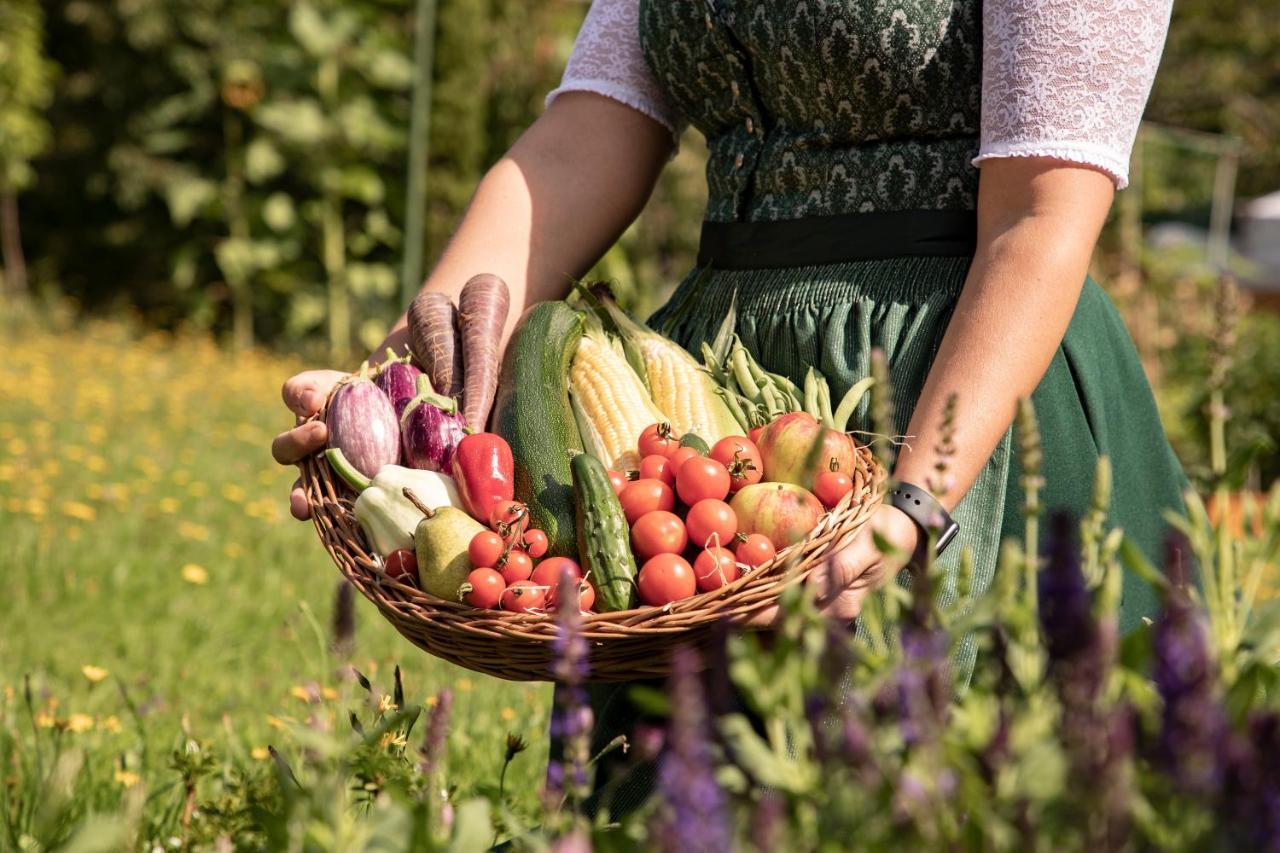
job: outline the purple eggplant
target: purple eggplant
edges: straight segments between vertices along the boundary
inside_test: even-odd
[[[340,449],[354,467],[368,477],[374,477],[383,465],[399,463],[400,454],[400,430],[395,411],[387,395],[363,373],[339,384],[330,397],[325,418],[328,434],[328,447]]]
[[[457,401],[435,393],[427,374],[420,374],[415,381],[419,393],[405,406],[400,419],[400,429],[404,464],[408,467],[449,473],[456,447],[465,435],[465,419],[457,412]]]
[[[388,359],[382,365],[378,374],[374,381],[390,400],[398,417],[402,414],[405,407],[417,394],[416,378],[423,373],[410,360],[409,356],[397,357],[389,347],[387,351]]]

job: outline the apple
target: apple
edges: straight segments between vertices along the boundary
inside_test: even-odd
[[[794,484],[778,482],[765,482],[744,487],[732,497],[730,505],[738,517],[738,531],[748,535],[755,533],[763,534],[779,550],[803,540],[814,528],[825,511],[821,503],[811,492]]]
[[[854,441],[846,434],[823,426],[812,416],[803,412],[793,412],[781,416],[766,426],[760,435],[758,445],[763,462],[764,481],[789,483],[812,489],[816,474],[821,470],[836,470],[851,475],[854,469],[856,454]],[[819,441],[822,445],[821,454],[815,458],[816,464],[808,464],[813,449]]]

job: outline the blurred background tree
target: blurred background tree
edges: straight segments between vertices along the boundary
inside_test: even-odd
[[[44,31],[43,12],[37,0],[7,0],[0,8],[0,245],[4,289],[13,294],[25,293],[27,286],[26,264],[22,245],[18,194],[32,184],[34,176],[31,161],[44,150],[50,135],[49,126],[44,114],[53,97],[54,66],[45,58],[43,49]]]

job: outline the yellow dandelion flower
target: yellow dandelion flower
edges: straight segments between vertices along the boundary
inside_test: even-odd
[[[116,769],[114,776],[114,781],[123,787],[127,788],[131,788],[140,783],[141,777],[136,773],[123,769]]]
[[[45,501],[33,497],[26,500],[26,512],[30,515],[38,518],[44,516],[47,510]]]
[[[47,711],[38,711],[35,716],[35,721],[38,728],[53,728],[57,722],[53,714]]]
[[[96,684],[102,681],[109,675],[109,671],[105,668],[90,664],[86,664],[81,667],[81,671],[84,677],[92,684]]]
[[[228,483],[223,485],[220,491],[223,498],[231,502],[238,503],[243,502],[246,498],[246,494],[245,489],[237,484],[232,483]]]
[[[94,473],[101,473],[107,470],[108,465],[105,459],[101,456],[96,454],[90,456],[85,460],[84,464],[87,470]]]
[[[460,692],[470,692],[473,688],[473,682],[469,678],[464,676],[458,679],[456,686]]]
[[[87,455],[87,451],[83,447],[76,445],[66,446],[62,451],[62,456],[69,461],[76,462],[82,461]]]
[[[56,477],[61,473],[62,469],[61,464],[55,459],[48,459],[41,465],[40,472],[44,475],[50,477]]]
[[[207,583],[208,579],[208,573],[206,569],[199,565],[194,563],[188,563],[183,566],[181,570],[181,576],[185,581],[194,585],[203,585]]]
[[[395,747],[403,748],[407,742],[404,732],[400,730],[392,730],[384,733],[380,739],[380,747],[384,749]]]
[[[339,694],[338,694],[337,690],[330,686],[326,686],[321,689],[321,694],[324,699],[332,701],[336,700]]]
[[[73,733],[81,733],[90,731],[94,728],[95,722],[93,717],[87,714],[81,713],[73,713],[68,717],[66,728]]]
[[[260,761],[267,760],[270,756],[270,751],[265,747],[260,746],[252,748],[250,754],[253,759]]]
[[[509,707],[503,707],[499,713],[501,719],[505,722],[510,722],[515,719],[516,714],[513,708]]]
[[[297,722],[294,718],[286,716],[280,717],[273,715],[267,715],[266,720],[268,725],[279,730],[284,730],[291,724]]]
[[[424,705],[429,708],[435,708],[438,704],[438,697],[435,695],[429,695],[424,701]]]
[[[61,511],[65,516],[87,522],[92,522],[96,520],[96,510],[91,505],[78,501],[64,501],[61,505]]]
[[[19,438],[14,438],[9,441],[6,446],[9,454],[13,456],[21,456],[27,452],[28,446],[26,442]]]
[[[170,478],[172,482],[178,485],[185,485],[191,481],[192,477],[190,473],[182,468],[177,470],[173,471]]]
[[[184,538],[202,542],[207,541],[210,537],[210,531],[208,527],[204,525],[184,520],[177,525],[177,533]]]
[[[16,476],[17,471],[16,467],[9,463],[0,464],[0,482],[7,482],[13,480]]]
[[[85,495],[92,500],[101,500],[105,493],[105,489],[101,483],[94,482],[89,484],[85,487]]]
[[[98,725],[100,729],[117,734],[121,729],[121,724],[117,716],[111,715],[100,720]]]
[[[388,694],[383,694],[379,700],[378,709],[378,714],[386,714],[394,708],[394,698]]]
[[[179,508],[179,503],[174,497],[163,497],[158,503],[158,507],[162,513],[169,514],[175,514]]]
[[[310,703],[312,699],[312,695],[308,689],[299,685],[295,685],[291,687],[289,692],[291,696],[305,703]]]

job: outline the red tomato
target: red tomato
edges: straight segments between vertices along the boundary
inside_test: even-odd
[[[525,531],[522,541],[524,550],[534,559],[541,558],[547,551],[549,544],[548,538],[545,532],[539,529],[531,528]]]
[[[500,573],[491,568],[476,568],[471,571],[459,591],[462,600],[475,607],[489,609],[496,609],[506,588],[505,580]]]
[[[751,568],[761,565],[776,555],[776,550],[770,539],[761,533],[753,533],[748,535],[739,534],[736,545],[735,554],[737,561]]]
[[[503,610],[520,613],[545,613],[546,601],[546,591],[529,580],[522,580],[508,586],[501,595],[501,605]]]
[[[492,567],[497,565],[506,548],[505,542],[496,532],[489,530],[484,530],[474,536],[468,546],[468,555],[473,567]]]
[[[634,481],[629,484],[620,496],[620,501],[629,524],[633,524],[644,514],[658,510],[671,511],[675,503],[675,495],[671,487],[660,480],[649,478]]]
[[[697,588],[702,592],[711,591],[736,580],[740,575],[740,570],[732,552],[722,547],[712,547],[704,550],[697,557],[693,565]]]
[[[638,441],[638,450],[642,457],[652,455],[670,456],[679,446],[679,437],[674,435],[670,423],[650,424],[643,430]]]
[[[748,439],[754,443],[758,444],[760,435],[765,429],[766,425],[762,425],[751,428],[748,432]]]
[[[523,529],[528,523],[528,509],[524,503],[517,501],[501,501],[494,506],[488,521],[488,526],[505,537],[509,535],[512,530]]]
[[[584,579],[579,582],[579,609],[584,612],[589,611],[594,607],[595,599],[595,592],[594,587],[586,580]]]
[[[691,506],[685,519],[689,540],[695,547],[700,548],[715,546],[730,547],[737,530],[737,517],[733,509],[724,501],[712,499],[704,499]]]
[[[697,588],[693,570],[689,563],[678,554],[664,553],[653,557],[645,562],[638,575],[638,588],[640,597],[644,603],[653,606],[661,606],[693,595]]]
[[[581,570],[577,563],[571,559],[563,557],[553,557],[541,561],[533,571],[530,579],[537,585],[546,587],[553,592],[550,597],[554,597],[554,592],[558,587],[562,571],[567,567],[575,581],[581,579],[582,575]]]
[[[699,501],[707,499],[723,500],[729,493],[731,476],[723,465],[710,458],[695,456],[684,461],[677,469],[677,493],[684,503],[691,506]]]
[[[841,471],[825,470],[818,474],[815,480],[814,493],[824,506],[829,509],[835,506],[851,490],[853,485],[850,477]]]
[[[643,560],[665,553],[677,554],[684,550],[689,541],[684,523],[673,512],[656,510],[640,517],[632,527],[631,534],[632,547],[638,557]]]
[[[673,487],[675,486],[675,471],[671,464],[671,460],[666,456],[655,454],[643,458],[640,463],[639,474],[640,478],[657,479]]]
[[[699,456],[698,451],[691,447],[680,447],[670,455],[670,461],[672,469],[678,473],[679,469],[684,462],[691,458]]]
[[[616,494],[620,495],[630,481],[626,473],[610,469],[607,473],[609,477],[611,485]]]
[[[730,491],[735,492],[745,486],[759,482],[763,475],[763,463],[758,448],[750,439],[739,436],[730,436],[720,440],[711,450],[710,457],[724,465],[730,474],[731,480]]]
[[[533,570],[533,562],[527,553],[518,549],[513,549],[508,552],[505,560],[499,568],[506,583],[511,585],[519,581],[530,579]]]
[[[384,568],[388,576],[404,582],[416,583],[418,579],[416,557],[414,551],[406,549],[400,549],[393,552],[385,558]]]

